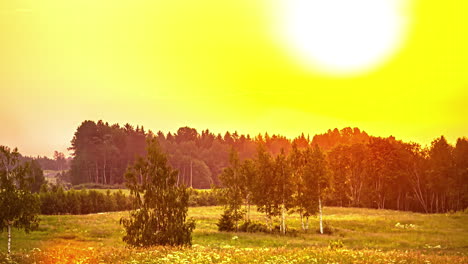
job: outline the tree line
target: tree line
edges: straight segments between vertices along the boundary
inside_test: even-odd
[[[433,141],[430,146],[423,148],[418,144],[399,141],[392,137],[386,138],[372,138],[366,143],[347,145],[339,145],[327,153],[327,159],[333,182],[332,192],[328,201],[330,205],[364,207],[384,209],[407,210],[428,213],[437,213],[462,210],[468,207],[468,138],[459,138],[454,146],[450,145],[442,135]]]
[[[69,214],[76,215],[98,213],[104,212],[125,211],[134,209],[132,206],[133,202],[131,197],[123,193],[122,190],[110,191],[108,188],[106,191],[82,189],[78,190],[73,189],[65,190],[61,185],[48,185],[44,184],[41,188],[40,192],[35,195],[39,198],[40,208],[40,213],[44,215],[56,215]],[[189,195],[188,206],[213,206],[219,204],[220,194],[216,191],[201,191],[194,189],[189,189],[188,192]]]
[[[385,138],[371,137],[364,143],[340,144],[327,151],[317,145],[309,144],[300,147],[294,141],[288,154],[284,149],[276,156],[267,151],[264,142],[259,142],[256,156],[252,159],[241,160],[236,150],[232,149],[230,156],[230,164],[219,176],[224,187],[225,211],[218,224],[220,230],[225,231],[239,230],[239,225],[250,222],[250,206],[255,205],[257,209],[265,214],[266,226],[271,232],[274,227],[273,219],[279,219],[279,230],[284,233],[287,231],[286,218],[288,213],[296,212],[300,214],[302,230],[308,230],[308,218],[318,213],[320,218],[319,232],[323,232],[321,209],[323,205],[375,208],[382,209],[407,210],[428,213],[440,213],[452,211],[465,210],[468,206],[468,138],[459,138],[455,146],[451,146],[443,136],[433,141],[429,147],[423,148],[417,144],[400,141],[392,137]]]
[[[139,125],[135,128],[128,124],[122,127],[118,124],[110,125],[102,121],[84,121],[78,128],[72,140],[73,157],[70,176],[73,184],[87,183],[112,184],[123,184],[125,170],[135,159],[137,155],[145,156],[145,139],[156,138],[161,148],[167,155],[168,163],[177,171],[176,184],[197,188],[209,188],[213,185],[223,186],[219,176],[230,163],[229,153],[231,148],[235,150],[240,161],[255,160],[259,143],[265,149],[265,153],[273,157],[294,155],[294,148],[301,150],[306,149],[310,146],[318,146],[326,158],[327,170],[330,175],[330,188],[323,200],[330,205],[405,210],[430,213],[444,212],[452,210],[461,210],[467,207],[467,182],[468,154],[466,138],[459,138],[455,146],[450,145],[443,136],[434,140],[430,146],[424,147],[414,143],[400,141],[392,137],[385,138],[373,137],[357,128],[349,128],[329,130],[325,133],[315,135],[311,138],[303,134],[292,140],[279,135],[260,134],[254,137],[236,133],[215,134],[207,130],[199,132],[195,128],[182,127],[175,133],[167,133],[147,131]]]
[[[291,141],[284,136],[278,135],[261,134],[253,136],[229,132],[223,134],[214,134],[207,129],[199,133],[196,129],[188,127],[180,127],[176,133],[169,133],[146,131],[143,126],[133,126],[129,124],[122,126],[118,124],[109,125],[108,123],[101,121],[96,122],[87,120],[83,122],[77,129],[72,140],[70,149],[73,153],[71,164],[70,180],[72,184],[95,183],[110,185],[123,183],[125,170],[135,159],[137,155],[143,156],[145,152],[145,140],[149,137],[156,137],[162,149],[167,153],[169,164],[178,171],[177,182],[193,188],[208,188],[212,185],[220,185],[218,176],[229,163],[229,149],[234,148],[239,154],[240,159],[253,158],[256,152],[258,142],[264,142],[268,152],[274,155],[278,155],[282,149],[287,153],[291,150],[293,142],[302,147],[307,145],[311,142],[327,150],[338,144],[348,144],[368,141],[369,136],[365,132],[355,128],[335,129],[319,135],[315,135],[312,139],[303,135]]]
[[[54,151],[53,159],[46,156],[35,156],[37,157],[29,156],[20,156],[20,160],[24,162],[31,162],[33,161],[39,165],[42,170],[54,170],[61,171],[70,169],[69,164],[71,160],[71,158],[66,158],[64,154],[64,153],[58,151]]]
[[[71,190],[66,191],[60,186],[51,186],[43,185],[38,195],[40,203],[40,213],[46,215],[73,214],[75,215],[97,213],[104,212],[123,211],[132,209],[132,202],[130,197],[124,194],[121,190],[113,192],[108,191],[104,192],[93,190],[88,190],[84,189],[79,191]]]

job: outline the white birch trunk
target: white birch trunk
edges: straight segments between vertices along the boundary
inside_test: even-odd
[[[320,233],[323,234],[323,228],[322,213],[322,208],[321,199],[319,196],[319,219],[320,229]]]
[[[95,168],[96,171],[95,182],[98,183],[99,183],[99,181],[98,174],[99,176],[98,171],[98,163],[96,160],[95,165],[96,170]]]
[[[193,168],[192,163],[192,159],[190,162],[190,187],[193,188],[193,171],[192,166]]]
[[[10,254],[11,250],[11,226],[12,225],[8,224],[8,246],[7,248],[8,252],[8,256]]]
[[[106,169],[107,161],[105,157],[103,168],[103,183],[106,184],[107,184],[106,171]]]
[[[283,235],[285,234],[286,230],[285,231],[286,226],[285,221],[285,211],[286,211],[284,203],[283,202],[282,209],[282,231]]]

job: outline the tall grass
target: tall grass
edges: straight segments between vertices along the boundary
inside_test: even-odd
[[[120,218],[128,212],[119,212],[83,215],[41,216],[40,230],[27,234],[16,229],[13,233],[13,251],[12,260],[18,263],[95,263],[145,263],[209,263],[255,263],[296,263],[331,263],[468,263],[468,214],[464,213],[430,215],[384,210],[328,207],[324,209],[325,219],[336,231],[330,235],[319,235],[314,231],[319,221],[313,217],[310,221],[311,232],[298,232],[297,236],[283,236],[276,234],[254,233],[236,233],[218,232],[216,223],[222,212],[222,207],[217,206],[209,207],[193,207],[189,209],[189,216],[195,218],[197,226],[193,234],[193,248],[177,248],[157,247],[149,249],[128,249],[121,240],[123,229],[118,223]],[[292,214],[287,219],[289,228],[301,229],[299,215]],[[0,240],[0,252],[6,252],[6,234],[2,233]],[[264,221],[263,215],[252,209],[252,218],[257,221]],[[7,261],[3,253],[0,257],[0,263]]]

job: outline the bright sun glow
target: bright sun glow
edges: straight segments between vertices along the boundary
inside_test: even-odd
[[[402,4],[399,0],[287,0],[285,4],[285,28],[287,45],[294,49],[294,55],[299,57],[305,63],[312,66],[316,70],[330,74],[355,74],[369,70],[382,63],[397,50],[403,37],[407,22]]]

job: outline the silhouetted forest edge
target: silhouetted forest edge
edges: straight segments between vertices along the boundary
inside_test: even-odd
[[[311,137],[302,134],[292,140],[280,135],[259,134],[254,136],[228,132],[223,135],[212,133],[207,129],[200,132],[191,127],[180,127],[176,133],[169,133],[146,131],[143,126],[133,126],[129,124],[122,126],[101,121],[96,122],[87,120],[78,127],[71,142],[72,159],[66,160],[58,152],[53,159],[24,157],[29,160],[36,160],[43,169],[69,169],[67,173],[60,174],[60,179],[63,184],[69,183],[73,186],[84,186],[92,184],[99,186],[123,186],[125,169],[139,156],[144,156],[147,137],[156,138],[167,155],[169,164],[178,171],[178,183],[198,189],[205,189],[213,186],[224,187],[219,177],[229,165],[229,154],[232,150],[236,152],[241,162],[257,159],[259,146],[263,147],[273,159],[282,153],[288,158],[293,148],[301,150],[317,145],[326,157],[326,167],[331,181],[323,202],[329,206],[345,206],[404,210],[431,213],[463,210],[468,207],[468,141],[465,137],[459,138],[454,146],[448,143],[444,136],[434,139],[430,146],[423,147],[416,143],[399,141],[393,137],[384,138],[371,136],[357,128],[334,129]]]

